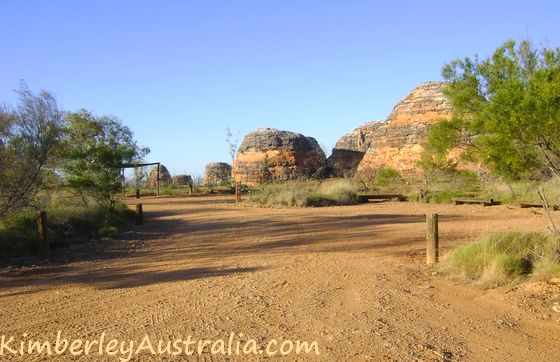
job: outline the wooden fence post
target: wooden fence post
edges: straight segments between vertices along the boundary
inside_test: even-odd
[[[143,215],[142,204],[137,204],[136,207],[136,225],[142,225],[143,223]]]
[[[160,165],[158,162],[157,169],[157,173],[156,178],[157,182],[157,196],[160,196]]]
[[[235,190],[236,203],[242,202],[241,201],[241,192],[239,187],[237,183],[236,185]]]
[[[438,224],[438,214],[426,214],[426,237],[427,265],[432,265],[438,263],[439,255],[439,247]]]
[[[40,255],[44,257],[48,257],[49,253],[49,244],[47,232],[47,224],[46,211],[39,211],[37,214],[37,229],[39,237],[39,249]]]
[[[136,188],[136,199],[139,199],[140,197],[140,189],[138,188]]]

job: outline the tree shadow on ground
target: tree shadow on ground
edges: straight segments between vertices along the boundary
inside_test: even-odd
[[[137,270],[132,266],[117,268],[107,268],[95,270],[85,270],[71,266],[57,266],[40,268],[16,274],[13,279],[2,281],[5,288],[34,287],[33,292],[41,291],[37,286],[59,286],[71,284],[82,284],[89,285],[98,289],[116,289],[140,287],[149,285],[216,277],[225,276],[241,273],[250,273],[264,269],[260,267],[199,267],[170,270]],[[10,295],[25,294],[31,291],[20,291],[4,295],[0,294],[0,298]]]
[[[61,262],[46,265],[26,271],[14,271],[0,276],[0,283],[7,287],[33,287],[36,291],[43,287],[80,283],[103,289],[128,288],[155,284],[231,275],[237,273],[248,273],[259,271],[260,267],[234,267],[242,257],[253,256],[262,257],[263,262],[270,255],[297,256],[312,253],[333,253],[338,252],[353,253],[367,251],[376,256],[420,254],[424,249],[425,215],[367,213],[362,210],[348,209],[350,215],[335,214],[339,209],[329,209],[330,213],[319,209],[313,213],[303,210],[270,209],[270,213],[259,209],[206,206],[195,203],[191,207],[171,209],[145,211],[146,223],[119,235],[119,240],[107,242],[101,252],[95,248],[83,250],[68,259],[74,263]],[[440,216],[441,221],[467,219],[457,215]],[[406,227],[407,234],[400,233],[395,236],[392,232]],[[60,256],[69,250],[56,251]],[[216,212],[217,218],[207,215]],[[75,261],[88,261],[83,264]]]
[[[345,216],[327,215],[310,217],[294,220],[277,219],[276,215],[268,217],[262,215],[255,218],[231,218],[209,221],[208,219],[187,221],[183,219],[159,219],[156,227],[183,232],[175,235],[169,245],[160,247],[152,257],[159,261],[171,261],[179,255],[189,259],[196,259],[245,256],[251,254],[293,254],[325,252],[351,252],[374,251],[380,255],[402,255],[403,251],[410,252],[419,252],[423,250],[425,237],[424,231],[425,215],[374,214],[369,213]],[[411,229],[410,235],[393,237],[390,232],[400,225]],[[440,219],[444,221],[464,219],[456,215],[446,215]]]

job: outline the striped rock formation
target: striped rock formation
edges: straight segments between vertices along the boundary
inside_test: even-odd
[[[337,177],[350,177],[354,175],[359,164],[367,151],[372,145],[375,139],[377,129],[382,125],[382,121],[371,121],[357,128],[353,131],[341,137],[336,144],[327,160],[327,164],[326,171],[328,176]]]
[[[324,170],[326,158],[324,153],[315,139],[311,137],[307,137],[298,133],[268,128],[261,128],[247,134],[239,148],[233,168],[234,179],[239,182],[250,185],[256,185],[268,182],[280,182],[295,179],[318,177]]]
[[[429,125],[436,123],[443,119],[450,119],[452,115],[452,105],[443,93],[445,83],[439,82],[427,82],[419,85],[395,106],[386,121],[381,123],[374,132],[373,138],[368,149],[357,167],[358,173],[376,169],[382,167],[393,168],[404,174],[419,173],[418,163],[424,150],[423,146]]]

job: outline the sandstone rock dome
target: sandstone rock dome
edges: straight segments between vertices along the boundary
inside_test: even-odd
[[[170,174],[166,167],[162,164],[160,166],[159,164],[160,170],[159,174],[160,182],[160,186],[165,185],[171,184],[172,183],[172,179]],[[150,171],[147,180],[146,186],[149,188],[153,188],[157,187],[157,167],[159,166],[155,165]]]
[[[261,128],[247,134],[239,148],[233,169],[235,180],[250,185],[257,185],[268,181],[279,182],[293,179],[314,177],[323,172],[326,159],[325,154],[315,139],[298,133],[269,128]]]
[[[210,163],[205,166],[204,183],[208,185],[223,185],[228,183],[232,175],[232,167],[228,163],[220,162],[215,162],[214,163]]]
[[[395,106],[386,121],[380,124],[374,133],[372,142],[358,166],[358,172],[385,167],[393,168],[403,173],[416,173],[420,170],[417,164],[424,150],[423,144],[426,138],[428,126],[443,119],[450,119],[452,115],[452,108],[451,104],[444,94],[445,82],[426,82],[417,86],[403,99]]]
[[[184,186],[191,185],[193,184],[193,180],[191,176],[189,175],[176,175],[171,178],[171,180],[173,185],[180,186]]]

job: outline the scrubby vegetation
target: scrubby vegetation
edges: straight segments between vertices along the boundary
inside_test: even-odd
[[[120,171],[123,165],[139,163],[150,150],[137,145],[131,130],[118,119],[111,116],[96,116],[84,109],[77,112],[66,112],[59,108],[53,95],[45,90],[34,95],[23,82],[18,92],[20,102],[14,107],[4,106],[0,107],[0,257],[34,251],[37,238],[36,210],[47,210],[49,241],[53,247],[87,237],[111,236],[128,222],[130,214],[121,201],[124,178]]]
[[[130,226],[134,219],[134,212],[121,203],[115,207],[111,223],[107,225],[106,218],[107,210],[99,206],[87,207],[79,204],[54,205],[47,208],[48,232],[50,246],[54,249],[68,244],[77,243],[94,238],[112,236],[116,233]],[[36,252],[38,247],[38,237],[36,229],[37,221],[37,214],[35,210],[26,209],[0,221],[0,258],[11,256],[32,254]]]
[[[474,162],[484,166],[493,176],[509,186],[510,195],[499,195],[507,199],[518,200],[524,197],[535,198],[523,192],[516,192],[516,184],[524,188],[528,184],[536,191],[535,183],[541,184],[560,174],[560,141],[557,130],[560,126],[560,104],[558,96],[560,92],[560,49],[535,49],[529,41],[509,41],[500,46],[489,58],[467,58],[453,60],[444,66],[442,74],[448,84],[444,92],[451,102],[454,110],[452,119],[442,121],[430,127],[427,138],[426,149],[420,164],[428,176],[457,173],[457,165],[447,156],[454,150],[462,150],[461,157],[463,161]],[[485,187],[482,193],[495,192],[495,188]]]
[[[476,173],[468,170],[456,170],[453,172],[436,172],[432,170],[428,170],[420,177],[418,177],[414,180],[409,180],[402,189],[409,200],[432,203],[450,203],[453,198],[461,198],[484,197],[483,193],[485,189],[485,185],[481,181]]]
[[[296,206],[301,207],[305,206],[310,207],[315,207],[353,204],[357,203],[359,187],[359,182],[351,179],[331,179],[333,180],[319,181],[314,180],[304,181],[292,181],[279,184],[266,184],[251,191],[250,197],[247,202],[253,204],[270,207]]]
[[[214,185],[194,184],[192,187],[192,194],[234,194],[236,187],[229,184],[225,185]],[[191,195],[191,188],[187,185],[160,185],[160,195],[181,196]],[[157,189],[149,187],[140,187],[141,196],[155,196],[157,193]],[[135,197],[136,187],[127,187],[125,192],[128,197]],[[250,189],[245,185],[239,185],[242,192],[246,192]]]
[[[475,242],[457,247],[442,261],[442,270],[447,273],[465,278],[487,287],[491,287],[515,283],[530,278],[537,278],[560,274],[560,244],[557,238],[551,235],[540,233],[518,233],[511,232],[492,235]]]
[[[560,143],[557,130],[560,125],[560,104],[558,96],[560,92],[560,48],[535,50],[527,40],[520,43],[509,41],[502,45],[488,59],[468,58],[454,60],[443,68],[442,75],[449,82],[445,92],[454,107],[453,119],[440,122],[429,129],[425,152],[420,163],[427,175],[458,174],[457,165],[447,157],[451,150],[459,148],[463,150],[461,157],[465,161],[476,162],[484,166],[491,173],[485,183],[471,189],[474,194],[507,202],[523,201],[540,202],[544,205],[555,204],[559,201],[558,184],[560,177]],[[551,234],[527,233],[511,233],[492,235],[473,243],[457,247],[452,251],[443,264],[443,269],[451,274],[459,275],[486,286],[496,286],[545,275],[560,273],[560,232],[548,209],[544,208],[550,224]],[[455,190],[448,188],[444,191],[451,196]]]
[[[390,168],[379,168],[375,174],[374,181],[374,185],[382,187],[397,186],[402,184],[403,180],[402,176],[397,170]]]

